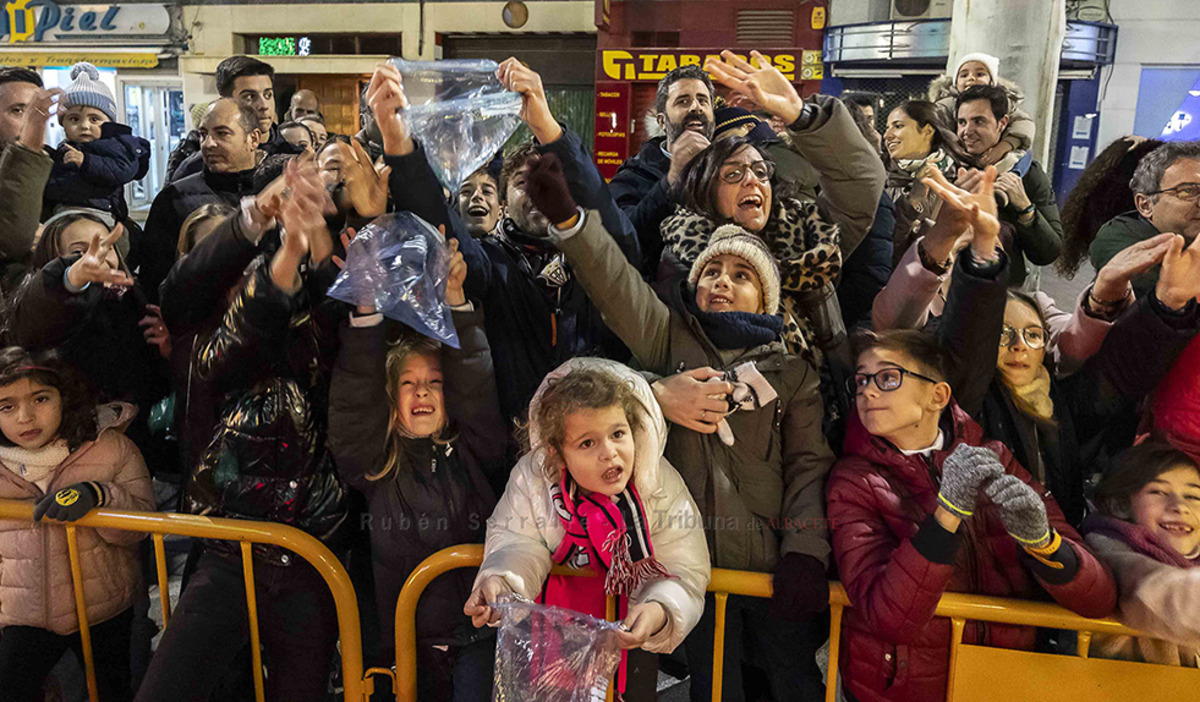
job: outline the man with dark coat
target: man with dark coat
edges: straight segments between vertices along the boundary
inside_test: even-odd
[[[646,271],[653,272],[664,246],[659,229],[662,220],[674,212],[676,206],[670,192],[678,182],[685,166],[699,153],[709,146],[714,134],[713,85],[707,73],[698,66],[683,66],[668,73],[658,84],[655,105],[656,121],[666,135],[646,141],[637,155],[624,163],[610,183],[612,197],[636,229]]]
[[[145,225],[144,254],[138,276],[151,300],[157,300],[159,287],[174,262],[180,228],[190,213],[202,205],[211,202],[220,202],[237,207],[242,197],[253,194],[253,176],[256,165],[259,134],[255,112],[230,98],[222,98],[212,105],[201,127],[203,166],[201,171],[168,185],[156,196]]]
[[[45,130],[50,111],[51,93],[45,90],[38,74],[25,68],[3,67],[0,71],[0,221],[3,225],[0,235],[0,293],[11,293],[23,278],[40,220],[44,189],[54,163],[43,149]]]
[[[274,68],[265,62],[244,55],[235,55],[224,60],[217,66],[216,77],[218,92],[221,98],[231,98],[253,112],[259,134],[259,146],[267,156],[278,152],[288,144],[278,132],[273,84]],[[202,153],[194,153],[181,161],[177,168],[171,171],[167,182],[172,183],[200,171],[203,164]]]
[[[1097,272],[1122,249],[1163,233],[1177,233],[1190,242],[1200,233],[1200,209],[1196,206],[1200,198],[1200,145],[1196,142],[1169,142],[1149,153],[1140,161],[1129,184],[1134,194],[1135,210],[1118,215],[1100,227],[1089,249],[1090,259]],[[1146,297],[1156,286],[1161,266],[1157,265],[1133,279],[1132,288],[1138,300]]]
[[[1021,286],[1027,277],[1026,260],[1036,266],[1049,265],[1057,259],[1061,251],[1063,230],[1052,184],[1041,165],[1028,154],[1011,170],[998,175],[994,186],[1001,205],[999,219],[1014,226],[1013,240],[1003,242],[1010,257],[1009,286]],[[962,92],[957,99],[957,133],[967,152],[977,158],[999,143],[1008,124],[1009,97],[1003,88],[986,85],[974,85]],[[971,192],[982,177],[982,171],[975,170],[955,184]]]

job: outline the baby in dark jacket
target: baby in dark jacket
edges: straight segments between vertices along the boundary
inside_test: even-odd
[[[150,146],[147,140],[133,135],[130,127],[116,122],[116,104],[111,92],[100,80],[99,70],[90,63],[82,62],[74,65],[71,70],[72,82],[65,88],[59,104],[58,119],[66,133],[66,140],[50,153],[54,162],[45,191],[43,219],[66,207],[88,207],[110,213],[119,221],[128,217],[123,192],[124,185],[145,176],[149,165]]]

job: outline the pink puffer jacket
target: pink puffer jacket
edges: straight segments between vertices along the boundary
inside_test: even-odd
[[[0,627],[15,625],[39,627],[64,636],[79,630],[65,528],[57,522],[45,521],[38,523],[0,521]],[[131,440],[115,430],[104,430],[96,440],[83,445],[59,465],[45,493],[0,462],[0,498],[33,500],[77,482],[96,481],[103,486],[106,496],[105,509],[153,511],[154,503],[150,478],[142,456]],[[88,619],[92,626],[120,614],[132,604],[135,591],[141,584],[136,543],[146,536],[142,533],[107,529],[79,529],[78,537]]]

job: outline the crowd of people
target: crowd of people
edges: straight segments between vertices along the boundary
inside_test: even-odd
[[[5,347],[0,353],[0,498],[31,501],[35,522],[0,522],[0,700],[33,702],[62,654],[82,649],[63,523],[101,507],[268,521],[297,527],[328,544],[347,564],[363,602],[368,656],[382,666],[392,661],[396,599],[407,577],[424,558],[449,545],[485,542],[483,566],[436,578],[416,610],[420,699],[489,700],[500,603],[512,595],[603,617],[607,595],[618,597],[622,658],[615,686],[631,702],[653,698],[659,666],[690,677],[691,699],[711,700],[715,607],[706,590],[712,567],[771,573],[771,599],[730,596],[725,616],[723,699],[823,700],[819,652],[828,637],[829,580],[841,580],[852,602],[843,619],[840,666],[845,699],[865,702],[945,699],[951,626],[933,612],[946,591],[1053,601],[1085,617],[1119,616],[1145,637],[1096,637],[1091,655],[1197,668],[1200,543],[1200,244],[1200,144],[1120,139],[1096,157],[1060,212],[1046,171],[1032,156],[1034,124],[994,56],[974,53],[885,117],[879,134],[872,101],[801,95],[769,61],[726,53],[703,66],[681,66],[659,81],[653,113],[661,133],[605,182],[580,138],[552,114],[540,76],[513,57],[498,66],[497,80],[522,97],[521,116],[532,135],[447,192],[405,118],[404,76],[391,64],[378,65],[362,98],[363,130],[353,136],[328,133],[315,94],[299,90],[279,123],[270,64],[236,55],[217,66],[218,99],[199,111],[142,226],[130,217],[122,187],[146,174],[149,145],[116,120],[114,100],[91,65],[78,64],[66,88],[46,90],[35,71],[0,67],[0,239]],[[152,657],[145,629],[147,551],[137,532],[80,529],[82,582],[101,699],[146,702],[246,698],[249,633],[240,550],[222,541],[192,543],[179,601]],[[383,315],[369,298],[350,305],[328,296],[358,230],[388,212],[410,212],[441,231],[450,261],[443,292],[459,345],[442,345]],[[284,549],[256,546],[253,555],[267,698],[317,702],[331,690],[338,631],[334,601],[315,569]],[[1021,626],[968,624],[965,643],[1070,654],[1074,639]],[[1077,300],[1054,300],[1032,285],[1036,265],[1074,272],[1087,257],[1097,274]],[[44,142],[48,120],[60,121],[67,139],[53,148]],[[592,578],[551,575],[555,564],[596,571]]]

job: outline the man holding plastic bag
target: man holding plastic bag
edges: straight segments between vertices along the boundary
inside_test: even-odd
[[[499,66],[495,76],[502,86],[521,95],[520,115],[535,136],[535,144],[519,149],[505,161],[501,185],[509,215],[500,224],[497,236],[473,240],[443,195],[443,187],[427,157],[427,146],[440,159],[450,152],[469,152],[475,144],[422,144],[423,134],[413,134],[400,111],[409,106],[401,73],[394,65],[378,65],[366,95],[384,140],[385,161],[392,169],[390,183],[395,210],[408,210],[436,226],[445,225],[448,236],[457,238],[468,265],[467,294],[481,301],[488,311],[486,324],[493,355],[502,413],[507,421],[523,417],[536,388],[546,374],[569,358],[590,353],[624,361],[629,354],[610,331],[546,235],[547,222],[524,193],[524,180],[530,158],[543,153],[555,153],[562,162],[573,195],[583,206],[598,209],[605,224],[632,263],[639,264],[638,243],[631,224],[614,204],[603,180],[577,136],[555,121],[548,107],[539,75],[511,58]],[[460,183],[445,185],[456,192]],[[439,85],[454,80],[450,74]]]

